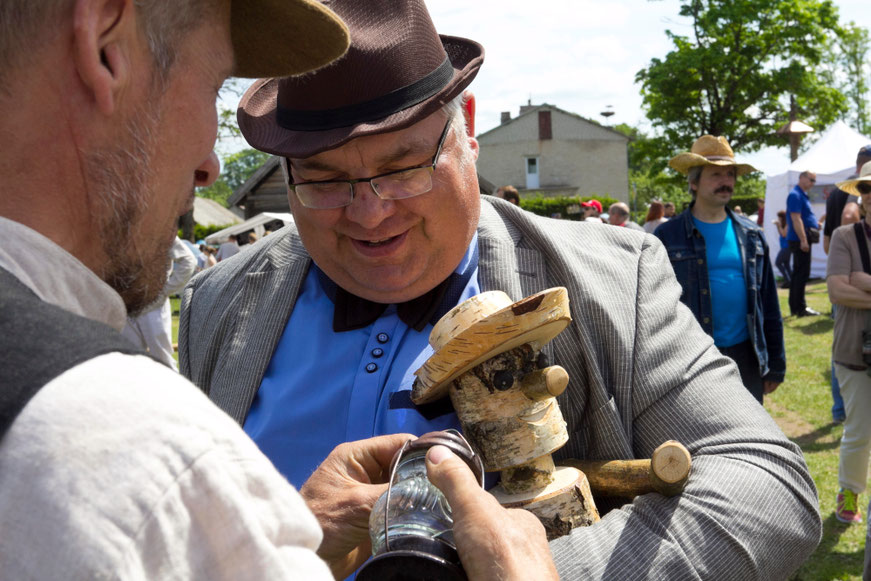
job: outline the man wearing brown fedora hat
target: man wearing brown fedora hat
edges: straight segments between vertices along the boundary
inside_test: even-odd
[[[282,157],[294,223],[194,279],[185,291],[180,326],[180,369],[237,420],[292,483],[301,483],[336,443],[372,435],[460,427],[452,408],[438,403],[416,406],[410,401],[414,374],[434,352],[427,341],[434,322],[449,309],[481,291],[502,290],[514,301],[555,286],[566,286],[576,320],[544,348],[550,360],[565,367],[571,379],[560,400],[570,439],[555,457],[607,459],[647,457],[666,439],[682,440],[700,463],[680,500],[648,495],[622,506],[602,500],[601,509],[613,508],[600,522],[549,543],[562,578],[663,578],[690,577],[778,579],[787,577],[816,546],[820,531],[816,494],[798,448],[787,440],[761,407],[732,405],[746,392],[732,362],[720,354],[679,299],[680,292],[660,242],[642,232],[539,217],[502,200],[480,195],[475,168],[478,144],[466,127],[473,96],[463,94],[482,62],[482,48],[470,40],[437,34],[422,0],[334,0],[329,4],[349,26],[352,41],[347,56],[323,71],[292,79],[264,79],[254,84],[240,103],[239,125],[251,145]]]
[[[4,241],[0,249],[0,492],[0,576],[4,579],[332,579],[316,548],[338,573],[359,561],[359,523],[385,488],[383,474],[407,435],[388,436],[341,446],[318,471],[308,493],[328,497],[334,488],[356,496],[323,533],[300,497],[237,426],[186,380],[129,343],[119,333],[127,318],[150,304],[162,290],[168,255],[181,215],[191,208],[195,186],[207,186],[217,177],[215,97],[227,75],[249,76],[303,74],[342,55],[348,44],[347,30],[332,12],[310,0],[177,0],[170,2],[119,0],[5,0],[0,6],[1,133],[5,146],[0,164],[0,229]],[[491,550],[494,514],[501,530],[521,531],[548,556],[543,530],[517,524],[513,514],[490,510],[469,516],[482,531],[469,535],[461,514],[456,527],[467,533],[465,550],[511,565],[512,554]],[[466,477],[444,453],[431,458],[434,479],[444,487],[452,505],[489,499],[483,491],[456,486]],[[275,50],[285,36],[295,39],[293,50]]]
[[[706,135],[696,140],[689,152],[679,154],[670,161],[670,166],[686,176],[693,201],[687,210],[657,228],[655,234],[666,246],[675,275],[683,290],[680,300],[689,307],[704,330],[711,335],[720,351],[736,362],[745,386],[761,404],[764,395],[773,392],[784,379],[786,366],[781,313],[767,244],[761,229],[751,220],[730,210],[727,204],[731,200],[737,176],[756,171],[752,166],[737,162],[726,138]]]

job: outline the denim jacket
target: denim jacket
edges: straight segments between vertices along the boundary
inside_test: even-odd
[[[760,375],[766,380],[780,382],[784,379],[786,366],[781,313],[773,271],[769,256],[769,250],[762,231],[757,225],[745,217],[735,215],[727,206],[726,211],[733,224],[741,254],[746,286],[748,311],[747,320],[749,335],[759,362]],[[683,290],[680,300],[689,307],[706,333],[713,336],[712,307],[708,274],[705,240],[694,224],[691,212],[692,204],[689,209],[659,226],[654,234],[665,244],[676,277]]]

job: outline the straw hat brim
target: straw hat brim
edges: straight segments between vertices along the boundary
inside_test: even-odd
[[[416,373],[417,377],[412,390],[412,401],[419,405],[435,401],[446,395],[453,380],[483,362],[499,354],[531,342],[538,348],[550,341],[567,327],[571,320],[567,290],[563,287],[556,287],[541,292],[514,303],[476,322],[453,337],[432,355]]]
[[[857,186],[860,182],[871,182],[871,175],[862,177],[837,183],[836,186],[841,190],[849,194],[856,196],[862,196],[861,192],[858,191]]]
[[[686,175],[692,167],[711,165],[718,166],[732,166],[736,167],[737,176],[742,176],[759,170],[748,164],[742,163],[737,163],[735,160],[723,159],[712,160],[703,156],[689,152],[685,152],[676,156],[669,161],[669,166],[680,173]]]
[[[249,78],[290,76],[309,72],[330,63],[344,54],[349,46],[349,35],[347,27],[335,13],[314,0],[249,0],[231,2],[231,39],[234,51],[234,76]]]

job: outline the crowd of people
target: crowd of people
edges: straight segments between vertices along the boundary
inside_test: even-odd
[[[665,204],[650,215],[651,237],[620,201],[608,207],[607,226],[593,223],[604,211],[594,199],[582,205],[584,222],[553,220],[520,209],[518,192],[479,196],[472,82],[484,61],[484,48],[473,40],[438,33],[422,0],[178,1],[163,3],[69,0],[53,3],[7,0],[17,19],[0,19],[2,134],[17,137],[0,166],[5,191],[0,200],[0,342],[7,362],[0,368],[0,571],[10,578],[330,579],[350,576],[370,555],[369,512],[384,491],[392,457],[411,437],[463,425],[449,406],[416,406],[410,398],[416,371],[433,353],[429,334],[442,315],[481,291],[500,290],[517,300],[556,286],[565,287],[575,317],[541,352],[572,378],[559,400],[569,439],[553,458],[601,460],[648,458],[665,440],[680,440],[692,454],[693,472],[680,496],[652,494],[600,503],[601,520],[551,540],[530,512],[502,507],[478,485],[466,464],[443,445],[426,453],[426,472],[453,508],[453,538],[469,579],[786,579],[814,552],[822,531],[816,488],[799,447],[785,436],[760,403],[786,376],[782,324],[767,246],[756,225],[727,208],[736,179],[754,168],[737,162],[726,139],[704,135],[670,164],[686,177],[692,204],[678,216]],[[190,210],[195,189],[217,179],[215,93],[230,74],[258,78],[241,99],[239,129],[251,146],[280,157],[294,221],[243,252],[233,240],[182,290],[177,373],[120,333],[128,321],[163,303],[177,218]],[[846,408],[846,427],[855,425],[856,465],[843,466],[845,491],[860,472],[864,358],[855,359],[854,315],[871,286],[856,270],[864,242],[845,225],[831,237],[830,293],[837,304],[835,366]],[[804,253],[811,231],[800,187],[788,205],[787,237]],[[871,204],[865,170],[841,187]],[[811,314],[798,292],[789,302],[799,317]],[[802,267],[794,262],[791,281],[802,280]]]

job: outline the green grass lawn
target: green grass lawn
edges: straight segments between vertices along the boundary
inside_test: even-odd
[[[765,406],[787,435],[801,446],[820,495],[820,505],[824,526],[823,538],[815,553],[792,579],[804,581],[860,580],[862,575],[865,534],[865,525],[845,525],[834,519],[835,497],[837,492],[838,452],[842,428],[831,421],[830,360],[833,322],[829,316],[831,309],[824,282],[816,282],[807,287],[807,305],[825,315],[802,318],[787,317],[784,322],[787,359],[787,378],[775,393],[765,398]],[[171,301],[173,313],[173,340],[177,342],[179,299],[173,297]],[[782,313],[789,313],[787,302],[788,290],[779,290]],[[868,494],[862,494],[859,504],[864,515]]]

